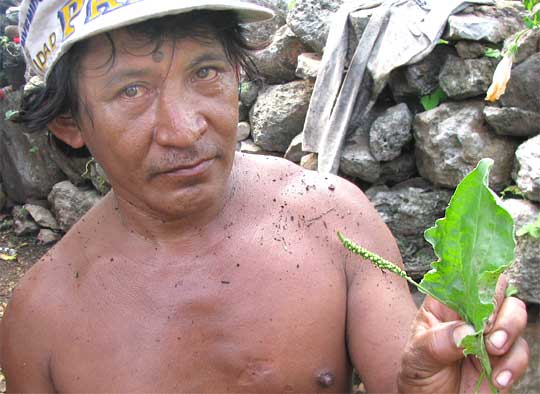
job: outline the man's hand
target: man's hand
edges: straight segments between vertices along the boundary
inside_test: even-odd
[[[398,388],[401,393],[473,393],[476,383],[482,367],[474,357],[464,357],[462,349],[458,345],[465,336],[474,333],[474,329],[462,321],[457,313],[430,297],[427,296],[414,321],[411,334],[401,361],[401,368],[398,379]],[[492,367],[492,384],[502,392],[508,392],[510,386],[520,378],[526,370],[529,358],[529,347],[521,335],[527,323],[527,315],[524,303],[515,297],[504,298],[504,292],[507,284],[504,278],[498,284],[496,299],[496,309],[486,330],[485,342],[487,350],[490,355]],[[479,393],[491,393],[485,380],[480,389]]]

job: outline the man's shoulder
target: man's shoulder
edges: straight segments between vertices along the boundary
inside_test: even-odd
[[[282,195],[289,203],[302,206],[311,205],[322,207],[332,206],[346,210],[354,209],[359,212],[365,209],[370,209],[371,205],[364,194],[356,185],[341,177],[331,174],[325,174],[305,169],[298,165],[282,158],[269,156],[244,155],[240,166],[248,171],[247,179],[254,182],[251,183],[258,193],[270,189],[273,193]]]

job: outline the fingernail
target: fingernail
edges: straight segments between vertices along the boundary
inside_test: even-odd
[[[508,336],[506,332],[502,330],[498,330],[494,332],[489,336],[489,340],[492,345],[497,348],[500,349],[504,346],[507,340]]]
[[[454,329],[453,334],[453,338],[456,345],[457,346],[459,346],[461,342],[466,336],[471,335],[475,333],[475,331],[473,327],[467,324],[462,324]]]
[[[512,374],[510,371],[506,370],[498,374],[498,375],[496,379],[497,384],[502,387],[506,387],[510,382],[512,378]]]

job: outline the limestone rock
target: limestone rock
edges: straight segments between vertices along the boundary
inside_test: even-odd
[[[435,109],[418,114],[413,123],[414,136],[416,143],[416,157],[418,169],[421,175],[436,185],[453,188],[473,169],[482,158],[491,157],[495,162],[490,177],[490,186],[496,190],[500,190],[510,183],[513,160],[516,144],[512,139],[492,134],[484,124],[483,113],[484,103],[475,101],[466,101],[457,103],[444,103]]]
[[[452,99],[463,99],[478,96],[486,93],[492,81],[493,75],[495,68],[491,60],[486,58],[478,59],[462,59],[458,57],[452,56],[446,60],[439,77],[441,89]]]
[[[340,166],[340,170],[346,175],[371,183],[384,183],[386,182],[395,183],[403,181],[413,176],[416,172],[416,167],[413,153],[406,153],[388,162],[380,162],[374,158],[370,151],[368,143],[367,136],[365,136],[364,141],[360,143],[356,142],[346,144],[341,155]]]
[[[298,62],[297,67],[295,73],[296,76],[302,79],[308,79],[315,80],[317,77],[321,62],[321,56],[316,53],[302,53],[298,58]]]
[[[250,1],[257,4],[271,9],[274,13],[274,17],[269,20],[245,24],[242,25],[245,31],[245,36],[248,43],[253,46],[260,46],[270,42],[276,31],[286,23],[287,4],[285,0],[276,2],[277,1],[254,0]]]
[[[296,3],[292,10],[290,10],[287,16],[287,24],[296,35],[307,45],[317,52],[322,52],[326,43],[332,16],[339,8],[344,0],[296,0]]]
[[[240,102],[238,103],[238,107],[239,121],[248,121],[249,119],[249,107],[247,107]]]
[[[4,191],[14,202],[24,203],[29,199],[34,198],[38,199],[45,198],[54,184],[66,178],[64,174],[51,158],[46,133],[26,134],[24,128],[20,125],[6,120],[3,114],[0,119],[0,174],[3,181]],[[0,102],[0,113],[4,114],[7,111],[20,106],[20,92],[14,92]]]
[[[3,210],[7,200],[7,197],[3,190],[3,187],[1,183],[0,184],[0,212]]]
[[[502,7],[480,6],[478,7],[470,7],[463,12],[455,15],[451,15],[448,19],[447,30],[444,35],[445,39],[454,41],[461,40],[486,41],[495,44],[499,43],[524,27],[523,22],[518,9],[514,7]]]
[[[240,84],[240,88],[239,97],[241,102],[244,107],[250,108],[256,100],[258,95],[261,88],[261,83],[257,81],[245,81]]]
[[[92,159],[88,152],[82,150],[75,153],[71,153],[66,151],[59,146],[54,142],[52,140],[48,147],[50,156],[54,162],[74,185],[82,185],[87,181],[83,175],[86,171],[86,165]],[[83,152],[88,154],[82,154]]]
[[[239,122],[237,128],[237,134],[236,138],[237,142],[239,142],[247,139],[250,135],[250,126],[248,122]]]
[[[68,181],[63,181],[54,185],[51,192],[48,197],[49,202],[61,229],[66,232],[94,205],[101,199],[95,190],[90,190],[78,188]]]
[[[540,113],[528,111],[513,107],[503,108],[486,106],[483,111],[486,121],[496,134],[520,137],[531,137],[540,134]]]
[[[316,171],[318,166],[318,155],[315,153],[309,153],[301,158],[300,163],[301,167],[302,167],[308,170]]]
[[[521,44],[515,56],[514,64],[518,64],[522,62],[534,54],[540,51],[540,30],[531,30],[523,36],[522,36],[520,40]],[[514,43],[517,34],[515,34],[505,40],[504,46],[508,47]]]
[[[376,186],[367,190],[366,194],[396,238],[400,249],[407,272],[414,277],[419,278],[430,268],[430,263],[436,260],[435,256],[430,245],[424,239],[423,234],[425,230],[433,225],[437,219],[444,216],[444,212],[453,193],[449,190],[435,188],[430,185],[417,185],[405,186],[397,185],[391,189],[385,186]]]
[[[60,229],[58,223],[51,212],[47,209],[39,205],[31,204],[25,204],[23,207],[30,215],[35,222],[40,226],[46,228],[56,230]]]
[[[517,185],[529,200],[540,201],[540,135],[526,141],[519,146],[515,153],[516,162],[515,163],[515,170],[513,175]]]
[[[313,84],[309,81],[295,81],[282,85],[268,86],[261,91],[250,113],[250,123],[252,127],[252,135],[255,143],[265,150],[277,152],[285,152],[290,144],[293,138],[302,131],[304,122],[306,116],[310,98],[313,88]]]
[[[474,41],[460,41],[455,44],[455,47],[459,56],[464,59],[473,59],[481,57],[485,55],[486,46],[480,42]]]
[[[398,157],[401,153],[403,147],[412,140],[412,135],[411,128],[413,117],[406,104],[402,103],[392,107],[375,120],[371,127],[369,134],[369,143],[370,151],[374,158],[379,161],[389,161]]]
[[[527,302],[536,303],[540,303],[540,271],[540,239],[536,239],[528,234],[516,237],[516,259],[514,263],[505,273],[512,284],[518,288],[518,297]],[[508,210],[514,219],[516,229],[518,230],[527,224],[536,221],[540,213],[539,208],[534,204],[526,200],[512,199],[508,199],[503,202],[503,206]]]
[[[507,87],[505,94],[501,96],[500,103],[505,107],[518,107],[525,110],[540,113],[540,53],[536,53],[520,64],[513,68]]]
[[[434,50],[427,55],[424,59],[414,64],[398,68],[391,73],[389,84],[395,99],[399,101],[407,97],[420,97],[428,94],[434,91],[439,85],[439,76],[442,65],[453,51],[449,48],[445,46],[436,46]]]
[[[302,150],[303,132],[294,137],[294,138],[285,153],[284,158],[295,163],[300,163],[302,157],[309,153]]]
[[[58,241],[62,238],[60,234],[49,229],[41,229],[38,234],[37,237],[37,242],[40,244],[45,245],[49,245]]]
[[[295,73],[297,65],[297,57],[308,49],[292,31],[289,27],[285,25],[280,28],[276,33],[271,44],[266,48],[260,51],[255,52],[253,56],[253,60],[261,77],[269,84],[277,84],[292,81],[296,79]]]
[[[248,139],[241,141],[240,146],[240,152],[245,153],[255,154],[259,154],[263,155],[267,153],[259,146],[254,143],[253,140],[248,138]]]
[[[38,224],[33,221],[30,215],[27,210],[23,207],[18,205],[13,207],[12,213],[13,221],[13,229],[16,235],[20,236],[23,235],[33,234],[38,232],[40,228]]]

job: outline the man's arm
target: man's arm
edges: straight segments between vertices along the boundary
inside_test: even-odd
[[[397,376],[399,369],[401,356],[410,333],[410,327],[416,313],[416,309],[408,288],[406,281],[390,273],[384,273],[358,256],[345,252],[345,259],[348,289],[347,314],[347,341],[349,354],[356,370],[370,393],[386,393],[397,392]],[[341,180],[335,180],[339,183],[336,187],[337,198],[343,205],[340,209],[350,212],[347,221],[334,224],[337,230],[364,247],[401,266],[401,257],[396,243],[391,233],[377,212],[364,194],[352,184]]]
[[[7,392],[28,393],[54,393],[55,389],[51,379],[49,365],[50,361],[49,334],[46,322],[48,320],[46,311],[41,308],[41,302],[36,299],[37,294],[29,288],[32,284],[31,275],[30,279],[25,277],[14,291],[6,312],[0,324],[0,348],[2,353],[0,358],[7,385]]]

